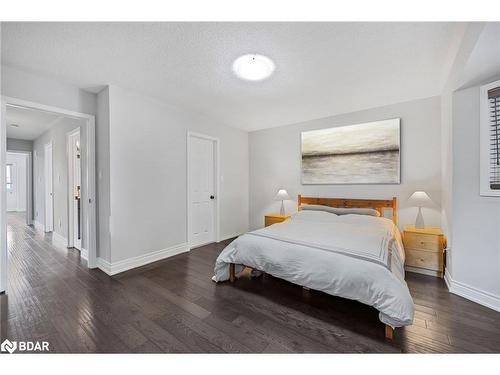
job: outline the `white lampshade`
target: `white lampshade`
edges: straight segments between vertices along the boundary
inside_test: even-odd
[[[276,195],[274,199],[274,200],[279,201],[286,200],[290,199],[290,198],[286,190],[284,189],[280,189]]]
[[[409,201],[410,202],[415,206],[420,207],[428,207],[433,205],[432,201],[426,192],[422,191],[416,191],[410,196]]]

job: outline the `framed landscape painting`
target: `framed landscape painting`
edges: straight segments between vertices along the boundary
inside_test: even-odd
[[[302,172],[302,184],[400,184],[400,118],[392,119],[361,124],[302,132],[301,137]]]

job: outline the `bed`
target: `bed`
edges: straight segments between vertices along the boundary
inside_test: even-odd
[[[321,291],[328,294],[358,301],[376,308],[379,312],[379,320],[385,324],[385,338],[393,339],[394,328],[412,324],[414,312],[414,305],[404,278],[404,251],[400,233],[397,227],[397,200],[357,199],[305,197],[298,195],[298,212],[284,222],[244,234],[228,245],[216,260],[214,281],[219,282],[228,281],[234,282],[237,274],[246,266],[288,281],[309,289]],[[327,211],[328,207],[351,209],[370,209],[371,215],[348,212],[338,215]],[[391,219],[383,217],[386,210],[391,210]]]

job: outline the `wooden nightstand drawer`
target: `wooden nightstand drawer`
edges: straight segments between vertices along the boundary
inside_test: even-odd
[[[441,251],[443,247],[443,241],[442,236],[423,234],[417,233],[405,232],[403,240],[405,248],[410,248],[435,252]]]
[[[265,216],[265,225],[266,227],[271,225],[273,224],[280,223],[290,218],[290,215],[270,214],[266,215]]]
[[[406,255],[405,268],[408,271],[421,273],[443,277],[444,271],[444,249],[446,245],[446,239],[440,229],[436,227],[416,228],[411,225],[406,225],[404,229],[403,240]]]
[[[272,217],[267,217],[266,215],[265,220],[265,226],[269,226],[276,223],[279,223],[283,221],[283,219]]]
[[[406,258],[405,265],[407,266],[421,268],[435,271],[442,272],[443,266],[443,258],[442,253],[437,252],[433,252],[422,250],[412,249],[406,248]]]

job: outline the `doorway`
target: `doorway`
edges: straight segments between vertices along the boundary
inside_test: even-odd
[[[15,127],[16,124],[7,123],[6,117],[7,109],[16,109],[26,111],[35,111],[43,114],[47,117],[63,117],[80,123],[81,135],[85,142],[80,143],[80,155],[84,160],[80,165],[80,225],[80,247],[85,249],[85,254],[82,258],[87,258],[86,265],[90,268],[97,267],[96,256],[95,157],[95,119],[93,115],[86,114],[9,97],[2,97],[1,105],[0,122],[0,221],[0,293],[7,290],[7,267],[8,261],[7,240],[7,188],[7,173],[11,173],[16,167],[7,167],[7,146],[7,127],[11,133],[15,131],[19,135],[17,145],[21,148],[23,132],[31,132],[30,126]],[[55,192],[59,193],[57,202],[63,202],[65,207],[68,201],[68,186],[62,194],[58,189],[67,181],[66,173],[62,173],[61,164],[54,164],[56,155],[58,160],[65,159],[67,146],[64,139],[56,145],[59,145],[57,150],[63,149],[63,156],[57,153],[53,143],[45,143],[40,150],[34,150],[34,158],[32,163],[39,163],[40,171],[33,175],[33,183],[41,184],[40,200],[47,209],[38,208],[33,205],[33,215],[36,215],[33,222],[37,224],[37,219],[45,219],[42,229],[46,231],[52,231],[52,240],[56,239],[54,228],[57,226],[57,230],[67,233],[59,215],[56,221],[54,214],[54,200]],[[62,212],[60,205],[57,212]],[[66,172],[68,167],[64,166]],[[68,244],[66,240],[64,247]]]
[[[219,237],[219,139],[198,133],[188,132],[187,156],[188,196],[188,205],[187,209],[188,215],[188,244],[190,248],[198,247],[208,243],[217,242]]]

